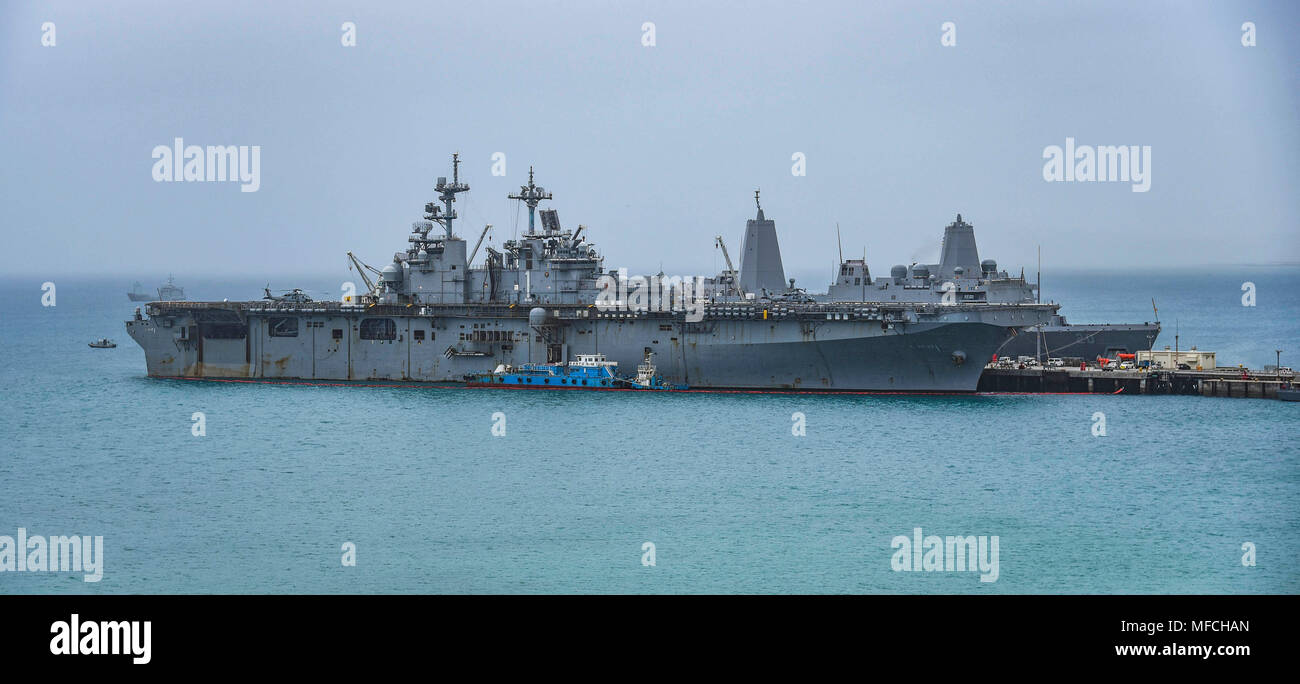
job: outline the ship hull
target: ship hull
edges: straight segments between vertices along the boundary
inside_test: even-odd
[[[702,389],[825,391],[975,392],[983,366],[1019,324],[1014,318],[1026,315],[1009,307],[1000,311],[954,312],[922,320],[884,324],[878,320],[708,320],[698,323],[655,317],[574,320],[544,331],[531,327],[525,316],[437,316],[377,315],[360,311],[262,311],[180,308],[127,323],[127,332],[145,351],[148,374],[155,377],[242,378],[270,380],[456,382],[503,364],[551,362],[585,353],[600,353],[624,367],[634,367],[653,351],[659,373],[667,382]],[[365,339],[366,319],[391,319],[390,339]]]
[[[1076,357],[1091,360],[1099,357],[1114,358],[1115,353],[1132,353],[1152,349],[1161,327],[1157,324],[1068,324],[1042,326],[1041,341],[1035,329],[1029,329],[1007,341],[998,351],[999,356],[1012,357],[1024,356],[1048,358]]]

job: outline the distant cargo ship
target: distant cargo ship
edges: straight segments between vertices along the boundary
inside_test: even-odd
[[[132,290],[127,293],[129,300],[136,302],[161,301],[185,301],[184,289],[175,285],[173,277],[169,275],[167,283],[159,287],[156,292],[156,296],[144,291],[140,282],[133,283]]]

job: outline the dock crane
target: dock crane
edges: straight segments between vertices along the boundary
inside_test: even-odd
[[[376,292],[376,284],[366,275],[365,271],[368,270],[372,272],[376,275],[382,275],[380,271],[360,261],[350,250],[347,255],[356,269],[356,270],[372,294]]]
[[[726,247],[722,236],[719,235],[715,237],[715,245],[722,250],[727,269],[724,279],[728,282],[735,294],[743,298],[743,292],[741,292],[738,282],[738,274],[733,265]]]

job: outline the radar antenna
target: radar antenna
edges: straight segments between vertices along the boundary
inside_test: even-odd
[[[457,193],[468,191],[470,187],[466,184],[459,182],[458,172],[459,162],[459,153],[453,153],[453,175],[452,182],[448,185],[446,177],[438,177],[435,189],[439,194],[439,201],[443,202],[445,208],[440,208],[433,202],[426,203],[426,213],[425,218],[439,223],[444,226],[447,239],[453,237],[453,222],[458,216],[452,206]]]
[[[534,233],[535,225],[535,211],[540,201],[553,199],[553,196],[542,187],[534,185],[534,170],[530,165],[528,186],[521,186],[520,193],[508,195],[508,199],[522,200],[527,206],[529,210],[529,234]]]

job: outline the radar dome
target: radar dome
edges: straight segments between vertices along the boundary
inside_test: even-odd
[[[981,262],[981,266],[982,270],[986,273],[996,272],[997,268],[997,264],[995,260],[991,259],[987,259]]]
[[[381,273],[381,280],[389,282],[401,282],[404,278],[402,269],[398,264],[394,263],[385,267]]]
[[[907,270],[906,266],[900,265],[896,265],[891,268],[891,277],[895,279],[901,279],[905,278],[907,274]]]
[[[922,265],[915,265],[912,269],[913,277],[921,279],[927,279],[929,276],[929,271],[928,266]]]

